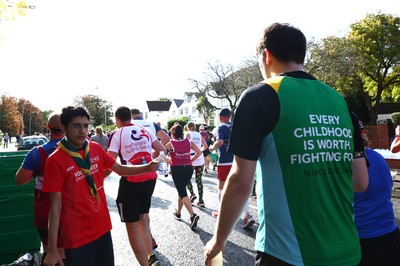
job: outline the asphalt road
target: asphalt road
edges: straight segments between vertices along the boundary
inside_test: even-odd
[[[185,208],[182,211],[182,221],[174,220],[173,213],[177,205],[177,193],[171,176],[167,177],[159,176],[153,196],[152,205],[150,212],[152,234],[156,240],[159,247],[154,252],[163,265],[180,265],[184,266],[193,265],[202,265],[203,259],[203,250],[204,246],[212,236],[216,220],[211,214],[213,210],[217,208],[217,180],[215,176],[215,172],[203,175],[204,197],[206,208],[193,207],[195,212],[200,216],[197,228],[193,231],[190,228],[190,224],[189,215]],[[109,206],[110,213],[113,225],[112,235],[113,239],[116,266],[139,265],[130,247],[127,236],[124,224],[120,222],[118,211],[115,202],[119,181],[119,177],[114,174],[109,177],[105,183],[105,189]],[[254,239],[258,223],[256,222],[251,229],[241,229],[242,221],[240,218],[233,232],[230,236],[224,254],[224,261],[225,265],[254,265],[255,256],[254,245]],[[255,199],[251,199],[251,208],[253,216],[256,217],[256,204]],[[197,195],[197,188],[194,183],[194,190]]]

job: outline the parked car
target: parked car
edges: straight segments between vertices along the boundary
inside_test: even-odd
[[[47,142],[49,140],[44,136],[24,136],[20,141],[20,142],[17,147],[17,150],[28,150],[32,149],[32,148],[43,144]]]

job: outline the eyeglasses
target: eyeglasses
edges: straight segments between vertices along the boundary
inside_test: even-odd
[[[67,126],[76,130],[82,131],[83,130],[87,131],[89,127],[89,124],[70,124],[72,125]]]

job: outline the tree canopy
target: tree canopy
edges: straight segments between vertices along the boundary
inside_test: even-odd
[[[25,135],[31,135],[37,132],[47,133],[45,127],[48,116],[52,111],[51,110],[43,112],[29,101],[23,98],[19,99],[9,96],[3,95],[1,96],[0,109],[1,114],[0,125],[0,129],[3,133],[8,132],[12,136],[19,134],[23,131]]]
[[[398,102],[400,98],[400,18],[387,14],[379,14],[369,14],[363,19],[355,23],[350,26],[351,32],[345,37],[337,37],[331,36],[324,39],[319,43],[313,42],[309,44],[309,60],[307,61],[306,70],[344,94],[348,100],[350,106],[357,112],[363,114],[364,121],[376,125],[379,109],[381,102]],[[367,112],[361,109],[363,105],[367,108]]]
[[[210,103],[206,95],[203,94],[199,96],[197,101],[196,108],[203,117],[204,121],[209,121],[209,119],[214,111],[217,109],[215,106]]]
[[[30,101],[23,98],[19,99],[15,97],[5,95],[1,95],[0,102],[0,129],[3,133],[8,132],[10,136],[14,136],[22,132],[26,135],[32,135],[36,133],[47,133],[46,125],[48,118],[55,111],[51,110],[46,110],[42,111],[37,107],[33,105]],[[77,97],[76,96],[75,103],[86,108],[91,116],[91,121],[93,126],[102,125],[104,129],[114,130],[112,107],[111,104],[95,95],[86,95]]]
[[[112,104],[96,95],[90,95],[79,96],[74,99],[75,104],[84,107],[89,113],[91,117],[91,122],[93,126],[103,125],[105,128],[105,126],[113,124],[113,121],[110,119],[113,117],[112,108]]]

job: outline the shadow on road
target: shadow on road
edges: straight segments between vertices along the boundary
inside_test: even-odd
[[[171,205],[171,201],[166,199],[153,196],[152,199],[151,209],[152,208],[154,208],[166,210],[169,209],[170,205]]]

